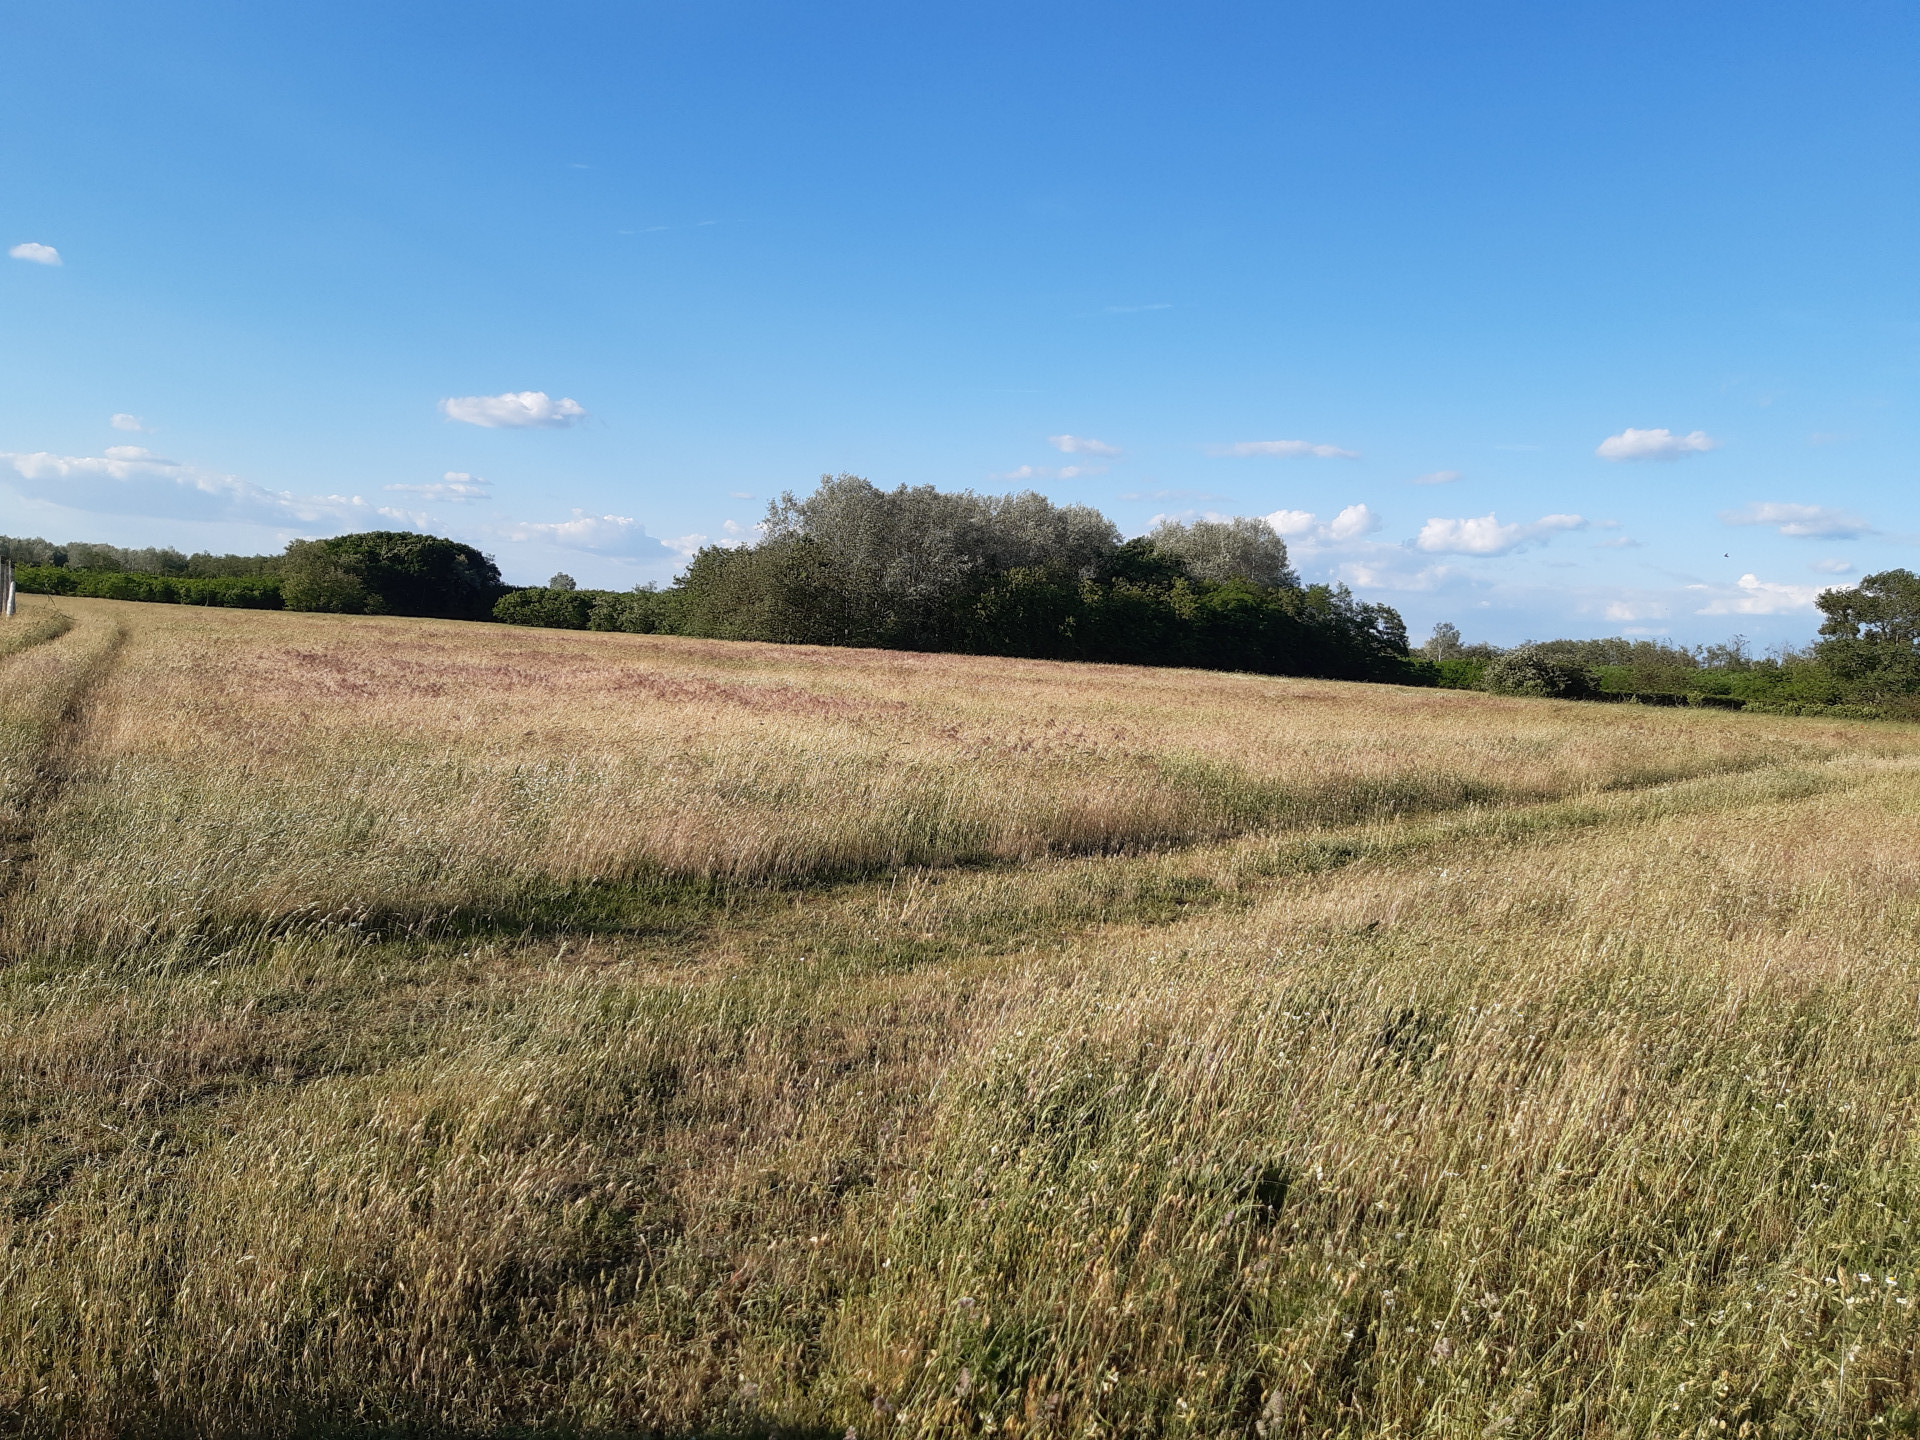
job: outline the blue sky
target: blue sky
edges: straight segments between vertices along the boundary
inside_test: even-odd
[[[1275,515],[1304,573],[1399,606],[1417,637],[1440,618],[1491,641],[1618,632],[1804,641],[1818,587],[1920,559],[1914,468],[1920,305],[1916,12],[1908,5],[900,4],[110,4],[8,5],[9,65],[0,114],[0,531],[255,552],[297,536],[413,525],[478,543],[522,584],[564,569],[591,584],[667,579],[695,544],[747,536],[770,497],[845,470],[880,483],[1041,492],[1099,506],[1134,534],[1165,514]]]

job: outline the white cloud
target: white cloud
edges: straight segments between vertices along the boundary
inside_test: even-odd
[[[1279,440],[1275,441],[1251,441],[1207,446],[1207,453],[1217,456],[1244,457],[1249,456],[1339,458],[1358,458],[1358,453],[1329,444],[1319,444],[1297,440]]]
[[[1292,509],[1277,510],[1263,517],[1272,528],[1282,536],[1297,543],[1352,542],[1378,530],[1381,524],[1379,517],[1364,503],[1357,503],[1343,508],[1331,521],[1321,524],[1314,512]]]
[[[1410,483],[1422,485],[1435,485],[1451,483],[1461,478],[1461,472],[1454,470],[1437,470],[1414,477]]]
[[[1272,528],[1283,537],[1292,538],[1311,534],[1318,521],[1314,513],[1301,510],[1280,509],[1265,517]]]
[[[1381,521],[1363,502],[1343,508],[1326,528],[1327,537],[1336,541],[1352,540],[1371,533],[1380,528]]]
[[[381,511],[358,495],[305,496],[269,490],[250,481],[161,457],[139,446],[109,446],[101,457],[63,456],[45,452],[0,452],[0,465],[14,472],[10,488],[27,497],[86,512],[155,518],[245,521],[283,526],[306,526],[324,522],[366,522]]]
[[[1060,452],[1068,454],[1085,454],[1102,457],[1113,458],[1122,454],[1121,447],[1091,438],[1062,434],[1048,437],[1049,443]]]
[[[1432,553],[1452,553],[1482,556],[1503,555],[1557,532],[1587,528],[1589,522],[1579,515],[1551,514],[1529,524],[1500,524],[1493,512],[1484,516],[1468,518],[1428,518],[1414,542],[1419,549]]]
[[[557,522],[510,522],[500,528],[500,534],[509,541],[541,543],[562,548],[616,555],[656,556],[673,547],[647,535],[644,527],[631,517],[593,514],[581,509],[573,509],[571,519]]]
[[[1343,507],[1330,522],[1321,523],[1314,512],[1294,509],[1279,509],[1263,517],[1276,532],[1296,545],[1310,547],[1331,544],[1351,544],[1378,530],[1382,524],[1379,518],[1364,502]]]
[[[666,550],[689,558],[707,544],[709,537],[701,533],[694,533],[661,542]]]
[[[1815,598],[1832,586],[1798,585],[1761,581],[1751,572],[1740,577],[1736,586],[1719,594],[1697,612],[1704,615],[1779,615],[1811,610]],[[1710,589],[1705,586],[1689,586],[1695,590]]]
[[[33,242],[26,242],[12,246],[7,253],[12,258],[37,264],[51,266],[60,266],[64,263],[55,247]]]
[[[1839,575],[1850,573],[1854,567],[1853,562],[1837,558],[1825,558],[1810,564],[1808,568],[1820,573]]]
[[[1675,460],[1689,454],[1706,452],[1719,447],[1720,442],[1697,430],[1685,435],[1675,435],[1665,428],[1645,429],[1626,428],[1622,433],[1603,440],[1595,452],[1599,457],[1611,461]]]
[[[1773,526],[1783,536],[1802,538],[1856,538],[1869,532],[1869,527],[1857,517],[1831,507],[1777,502],[1756,502],[1739,511],[1722,511],[1720,517],[1725,524],[1743,526]]]
[[[552,399],[542,391],[524,391],[491,396],[452,397],[440,401],[440,409],[449,419],[485,428],[557,428],[570,426],[585,418],[588,412],[572,398]]]
[[[117,430],[131,432],[142,432],[146,428],[138,416],[122,412],[111,416],[109,423],[111,427]]]
[[[493,499],[489,481],[465,472],[444,472],[443,481],[423,484],[388,484],[384,490],[417,495],[430,502],[466,503]]]

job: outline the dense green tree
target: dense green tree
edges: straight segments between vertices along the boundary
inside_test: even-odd
[[[322,541],[295,541],[288,544],[281,570],[283,599],[288,609],[317,612],[359,614],[380,608],[366,581],[365,567],[358,556],[333,552]]]
[[[513,591],[501,597],[495,604],[493,618],[501,622],[542,627],[583,630],[589,628],[596,597],[596,592],[580,590],[576,587],[550,587],[531,587]]]
[[[491,559],[471,547],[440,537],[409,532],[365,532],[316,541],[295,541],[289,546],[283,569],[283,592],[289,609],[470,619],[488,618],[503,589],[497,567]]]
[[[1920,692],[1920,577],[1903,568],[1867,575],[1855,588],[1827,590],[1815,602],[1825,616],[1816,650],[1817,658],[1857,697],[1865,699],[1910,695]]]
[[[929,649],[959,648],[971,630],[973,601],[1001,577],[1015,570],[1035,570],[1073,579],[1088,575],[1118,547],[1118,531],[1101,513],[1086,506],[1059,506],[1032,492],[1003,496],[940,492],[929,486],[881,490],[858,476],[829,476],[805,499],[786,494],[768,510],[761,544],[731,552],[737,559],[696,559],[684,587],[695,592],[724,577],[729,591],[750,577],[752,618],[736,617],[723,623],[813,642]],[[705,598],[694,602],[695,623],[713,626]]]

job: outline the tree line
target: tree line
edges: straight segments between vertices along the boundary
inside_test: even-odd
[[[1757,658],[1740,635],[1714,646],[1686,647],[1651,639],[1551,640],[1503,649],[1485,644],[1464,644],[1457,626],[1442,622],[1415,654],[1433,668],[1439,685],[1550,698],[1720,705],[1771,713],[1920,719],[1920,576],[1902,568],[1864,576],[1857,586],[1827,590],[1814,600],[1823,617],[1815,641],[1806,647],[1780,646]]]
[[[1303,585],[1289,564],[1285,541],[1262,520],[1163,522],[1151,535],[1128,541],[1097,509],[1056,504],[1035,493],[995,496],[903,486],[885,491],[856,476],[829,476],[806,498],[785,495],[772,506],[754,544],[703,547],[669,588],[622,593],[578,590],[567,578],[502,597],[494,614],[512,623],[768,641],[1198,667],[1376,680],[1407,679],[1414,669],[1402,620],[1391,607],[1359,601],[1343,586]]]
[[[41,538],[0,537],[0,557],[15,561],[17,587],[24,592],[236,607],[485,620],[506,591],[494,560],[472,547],[439,537],[408,532],[367,532],[311,541],[293,540],[282,554],[266,556],[187,554],[168,547],[134,549],[80,542],[57,546]]]
[[[1553,640],[1508,648],[1466,643],[1455,625],[1443,624],[1416,650],[1394,608],[1357,599],[1343,586],[1302,584],[1282,538],[1262,519],[1168,521],[1130,541],[1096,508],[1056,504],[1033,492],[1000,496],[902,486],[889,491],[848,474],[823,478],[812,494],[775,501],[752,544],[702,547],[671,585],[620,591],[582,589],[564,574],[539,587],[506,586],[492,558],[454,540],[408,532],[370,532],[292,543],[278,556],[221,555],[0,536],[0,556],[13,559],[22,591],[178,603],[481,620],[557,628],[1209,668],[1452,687],[1555,698],[1736,705],[1773,711],[1920,717],[1920,576],[1887,570],[1817,599],[1824,618],[1816,643],[1755,658],[1741,639],[1695,649],[1647,639]]]

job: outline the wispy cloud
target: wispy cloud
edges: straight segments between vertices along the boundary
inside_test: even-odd
[[[570,519],[556,522],[508,522],[496,528],[501,537],[510,541],[536,543],[599,554],[643,558],[656,558],[678,550],[677,544],[659,540],[647,534],[644,526],[633,518],[608,514],[596,515],[581,509],[573,509]]]
[[[384,490],[416,495],[430,502],[444,502],[465,503],[491,500],[493,496],[489,481],[465,472],[447,471],[442,481],[422,484],[388,484]]]
[[[1118,498],[1124,501],[1135,502],[1145,500],[1174,500],[1181,499],[1207,501],[1220,500],[1226,497],[1211,492],[1182,488],[1169,488],[1150,491],[1135,491],[1122,493]]]
[[[1438,485],[1452,483],[1461,478],[1461,472],[1454,470],[1438,470],[1413,477],[1410,483],[1421,485]]]
[[[1825,558],[1810,563],[1808,568],[1818,573],[1837,575],[1850,573],[1854,568],[1853,562],[1839,558]]]
[[[576,401],[570,398],[552,399],[543,391],[525,391],[489,396],[450,397],[441,401],[439,408],[448,419],[485,428],[559,428],[575,425],[589,413]]]
[[[1830,538],[1853,539],[1870,532],[1870,527],[1858,517],[1837,509],[1822,506],[1776,502],[1756,502],[1736,511],[1722,511],[1719,518],[1729,525],[1774,527],[1780,535],[1799,538]]]
[[[1684,435],[1676,435],[1666,428],[1648,429],[1627,428],[1622,433],[1605,438],[1594,453],[1601,458],[1614,462],[1658,460],[1669,461],[1718,448],[1720,442],[1697,430]]]
[[[1479,556],[1496,556],[1510,553],[1532,543],[1544,541],[1556,533],[1587,528],[1590,522],[1577,514],[1550,514],[1532,523],[1500,524],[1493,512],[1484,516],[1467,518],[1434,517],[1427,520],[1415,540],[1416,548],[1431,553],[1449,553]]]
[[[1668,618],[1671,605],[1661,600],[1623,599],[1607,603],[1604,608],[1604,617],[1611,621],[1626,623]]]
[[[1024,465],[999,474],[993,478],[1009,481],[1064,479],[1104,474],[1109,467],[1097,464],[1054,467]]]
[[[1248,457],[1257,456],[1291,458],[1305,457],[1324,458],[1359,458],[1358,453],[1329,444],[1322,444],[1298,440],[1269,440],[1237,442],[1206,446],[1206,450],[1210,455],[1229,457]]]
[[[1121,447],[1093,438],[1064,434],[1047,437],[1049,444],[1064,454],[1084,454],[1115,459],[1123,453]]]
[[[358,495],[302,495],[269,489],[246,480],[154,454],[140,445],[109,446],[101,456],[64,456],[46,452],[0,452],[0,466],[11,470],[10,487],[25,496],[89,513],[129,515],[150,518],[237,521],[287,526],[334,522],[369,523],[376,515],[416,524],[413,513],[375,504]]]
[[[56,248],[48,245],[32,242],[25,242],[11,247],[7,252],[10,257],[31,263],[57,267],[63,264],[62,258]]]
[[[1763,581],[1750,573],[1741,576],[1734,587],[1688,586],[1689,591],[1718,593],[1696,612],[1703,615],[1784,615],[1813,609],[1814,598],[1833,586],[1801,585]]]
[[[120,412],[112,415],[109,422],[110,426],[115,429],[126,432],[143,432],[146,428],[140,418],[128,413]]]

